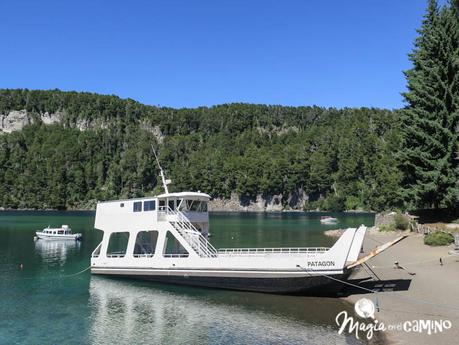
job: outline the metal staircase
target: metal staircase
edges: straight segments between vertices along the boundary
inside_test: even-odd
[[[196,228],[181,211],[175,210],[175,211],[168,207],[167,206],[167,211],[168,215],[175,216],[173,220],[169,220],[169,222],[179,233],[200,257],[216,257],[218,253],[217,251],[210,243]]]

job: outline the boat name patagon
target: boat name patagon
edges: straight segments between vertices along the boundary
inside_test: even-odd
[[[333,261],[309,261],[308,264],[309,267],[330,266],[335,266],[335,262]]]

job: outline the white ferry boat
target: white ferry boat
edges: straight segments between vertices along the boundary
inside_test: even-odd
[[[279,293],[301,293],[331,285],[334,281],[327,277],[346,278],[350,272],[346,266],[357,261],[366,230],[365,226],[348,229],[331,248],[317,247],[285,248],[229,248],[217,249],[208,241],[209,221],[207,206],[210,196],[199,192],[183,192],[179,193],[166,193],[154,197],[104,202],[98,203],[96,211],[95,228],[104,231],[102,242],[94,250],[91,260],[91,273],[96,274],[114,275],[165,282],[210,287]]]
[[[169,283],[218,288],[287,294],[321,293],[343,287],[335,279],[347,279],[352,269],[401,239],[397,239],[373,251],[366,257],[358,259],[366,231],[365,226],[347,229],[331,248],[319,247],[279,248],[227,248],[217,249],[208,241],[209,225],[208,203],[211,196],[200,192],[191,192],[169,193],[167,186],[170,181],[166,180],[161,168],[161,176],[165,193],[157,196],[151,197],[101,202],[96,205],[95,228],[104,232],[101,242],[92,253],[91,262],[91,272],[95,274],[134,278]]]
[[[50,228],[50,226],[49,226],[41,231],[36,231],[36,236],[40,239],[63,240],[68,239],[75,240],[79,240],[83,237],[81,233],[77,233],[73,234],[71,229],[67,225],[63,225],[59,228]]]

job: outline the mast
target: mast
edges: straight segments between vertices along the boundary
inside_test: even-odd
[[[171,181],[170,179],[166,179],[165,176],[164,172],[160,164],[158,157],[154,148],[152,144],[152,150],[154,154],[156,161],[160,170],[160,174],[162,181],[163,187],[166,194],[168,194],[169,193],[167,185],[171,183]]]

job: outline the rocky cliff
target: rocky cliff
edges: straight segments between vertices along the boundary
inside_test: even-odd
[[[289,195],[284,203],[283,194],[268,196],[259,195],[255,198],[241,197],[236,193],[232,193],[230,199],[220,198],[215,198],[210,201],[209,208],[211,211],[240,212],[273,212],[287,210],[303,210],[304,204],[308,200],[308,196],[302,192],[298,195]]]
[[[24,126],[40,121],[46,124],[51,124],[60,122],[61,118],[61,113],[50,114],[46,112],[37,116],[33,116],[25,110],[20,110],[18,111],[14,110],[4,114],[0,114],[0,133],[10,133],[14,131],[18,131],[22,130]]]

